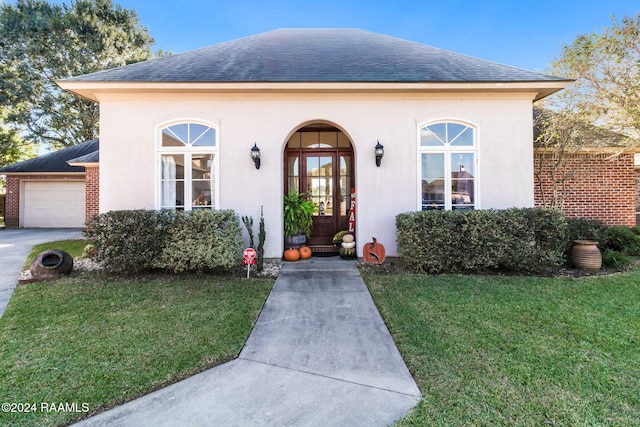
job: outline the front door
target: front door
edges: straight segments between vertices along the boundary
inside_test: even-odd
[[[348,218],[350,203],[350,192],[353,186],[353,151],[350,143],[344,134],[335,128],[320,127],[306,127],[295,133],[287,146],[285,163],[287,167],[285,185],[285,192],[298,191],[306,194],[309,200],[313,201],[316,207],[313,219],[312,232],[307,244],[312,246],[323,245],[331,245],[333,237],[338,231],[348,229]]]

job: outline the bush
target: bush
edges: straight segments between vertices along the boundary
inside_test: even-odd
[[[239,217],[232,211],[177,211],[129,210],[127,211],[113,211],[98,215],[87,224],[86,236],[95,243],[96,258],[108,272],[130,274],[159,268],[174,272],[187,271],[199,271],[230,268],[241,258],[242,248]]]
[[[611,226],[605,234],[606,238],[604,249],[610,249],[614,251],[623,253],[623,254],[635,256],[640,255],[640,237],[633,232],[630,227],[618,226]]]
[[[95,216],[87,225],[86,237],[94,242],[96,253],[96,260],[100,262],[106,271],[131,274],[155,268],[162,251],[168,225],[172,222],[175,214],[173,211],[136,210],[123,210],[119,211],[112,211]]]
[[[598,221],[581,218],[579,219],[567,219],[568,231],[567,244],[566,253],[570,250],[574,239],[590,240],[599,242],[598,247],[603,252],[609,249],[615,252],[633,256],[640,255],[640,236],[637,235],[632,228],[621,226],[610,226]]]
[[[423,211],[400,214],[396,218],[398,252],[405,265],[415,271],[431,273],[456,272],[508,271],[523,273],[534,273],[541,272],[551,267],[558,267],[563,261],[563,252],[565,248],[566,228],[562,214],[555,210],[529,208],[523,209],[459,211]]]
[[[207,210],[184,212],[176,216],[176,220],[169,228],[159,267],[172,272],[217,270],[222,269],[230,269],[239,263],[242,256],[243,242],[242,244],[240,220],[236,213],[230,210],[219,211]]]

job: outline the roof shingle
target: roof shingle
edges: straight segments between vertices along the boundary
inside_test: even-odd
[[[49,153],[2,168],[0,168],[0,173],[45,173],[84,172],[84,167],[76,166],[70,166],[67,162],[70,160],[91,155],[99,150],[99,140],[95,139],[90,141],[85,142],[53,152]]]
[[[293,82],[391,82],[397,83],[434,82],[519,82],[564,81],[564,79],[475,58],[394,37],[357,29],[280,29],[162,58],[63,80],[71,82]]]

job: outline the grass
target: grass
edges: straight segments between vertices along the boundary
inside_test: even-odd
[[[273,280],[252,280],[206,276],[175,276],[128,278],[110,278],[91,273],[85,273],[54,282],[41,282],[18,286],[0,323],[0,378],[2,402],[62,402],[88,404],[89,413],[49,412],[21,413],[0,413],[0,425],[32,426],[59,425],[126,401],[236,357],[243,345],[273,284]]]
[[[395,275],[370,275],[365,280],[408,366],[425,396],[409,415],[399,422],[398,426],[501,426],[640,426],[640,268],[629,273],[580,279],[564,279],[521,277]]]
[[[77,239],[73,240],[66,240],[50,242],[34,245],[23,266],[23,270],[29,269],[30,264],[36,256],[47,250],[54,249],[62,250],[70,254],[74,259],[80,257],[83,253],[84,248],[88,243],[88,241],[83,239]]]

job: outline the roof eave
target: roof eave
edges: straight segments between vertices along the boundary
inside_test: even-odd
[[[388,92],[436,93],[529,92],[534,93],[533,102],[566,88],[573,80],[526,81],[520,82],[124,82],[68,81],[62,80],[57,82],[60,87],[96,102],[100,102],[101,97],[106,94],[125,93],[147,93],[170,92],[176,93],[259,92]]]

